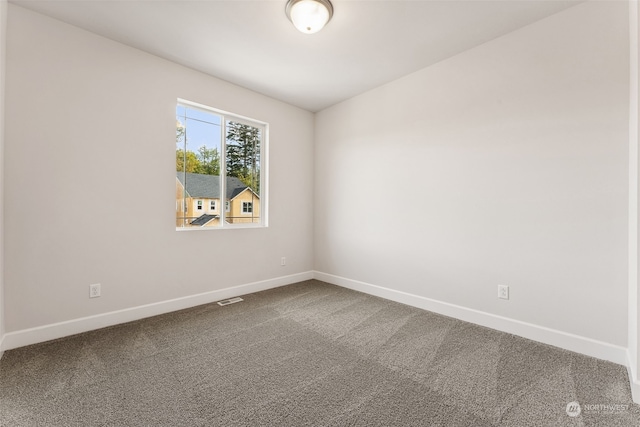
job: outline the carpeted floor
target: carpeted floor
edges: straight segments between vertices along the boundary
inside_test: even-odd
[[[631,402],[627,373],[623,367],[317,281],[310,281],[244,296],[244,302],[223,307],[211,304],[6,352],[0,363],[0,426],[432,426],[640,426],[640,408]],[[567,403],[579,401],[582,412],[573,418],[566,414]]]

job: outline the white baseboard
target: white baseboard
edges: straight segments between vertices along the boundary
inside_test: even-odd
[[[640,380],[637,374],[637,367],[635,363],[632,359],[630,352],[627,350],[626,354],[627,358],[626,364],[630,385],[633,401],[636,403],[640,403]]]
[[[237,296],[261,291],[312,279],[314,273],[310,271],[227,288],[150,304],[71,320],[13,332],[6,333],[0,340],[0,351],[3,351],[102,328],[179,310],[213,302]]]
[[[525,322],[453,304],[374,285],[329,274],[315,271],[313,278],[329,283],[358,291],[426,310],[529,339],[618,364],[628,366],[627,349],[623,347]]]

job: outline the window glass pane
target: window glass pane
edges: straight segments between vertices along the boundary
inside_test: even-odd
[[[182,105],[178,105],[176,109],[176,222],[177,227],[213,227],[221,225],[220,216],[216,214],[205,210],[203,206],[213,206],[221,198],[220,177],[221,160],[220,155],[222,148],[221,116],[214,113]]]
[[[176,110],[176,224],[178,228],[242,226],[244,224],[266,225],[266,201],[262,200],[266,178],[263,174],[266,169],[263,164],[266,134],[268,125],[185,101],[179,101]]]
[[[226,127],[226,154],[227,196],[229,200],[229,212],[226,218],[227,222],[234,224],[251,223],[260,223],[261,167],[261,159],[262,129],[242,122],[230,119],[225,121]]]

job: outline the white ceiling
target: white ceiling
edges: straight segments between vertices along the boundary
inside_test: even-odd
[[[484,1],[390,0],[386,1],[332,0],[335,16],[321,32],[311,35],[299,33],[288,20],[284,12],[286,0],[199,0],[11,0],[16,4],[123,43],[311,111],[317,111],[385,83],[420,69],[579,3],[580,0],[559,1],[549,0],[526,1],[512,0]]]

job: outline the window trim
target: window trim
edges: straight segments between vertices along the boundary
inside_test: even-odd
[[[220,216],[226,220],[220,222],[220,226],[212,227],[176,227],[176,231],[212,230],[242,228],[267,228],[269,225],[269,155],[269,124],[266,122],[223,110],[211,107],[207,105],[179,98],[177,100],[176,107],[180,106],[222,116],[221,117],[221,139],[222,143],[220,155],[221,159],[221,169],[220,192],[221,196],[226,195],[226,168],[224,162],[226,158],[226,137],[225,133],[227,120],[244,124],[260,128],[262,132],[260,159],[260,177],[259,214],[260,222],[256,223],[227,223],[225,214],[231,211],[230,201],[225,200],[225,208],[224,212],[220,209]],[[248,215],[252,213],[246,213],[243,215]],[[175,119],[175,109],[174,111],[174,121]]]

